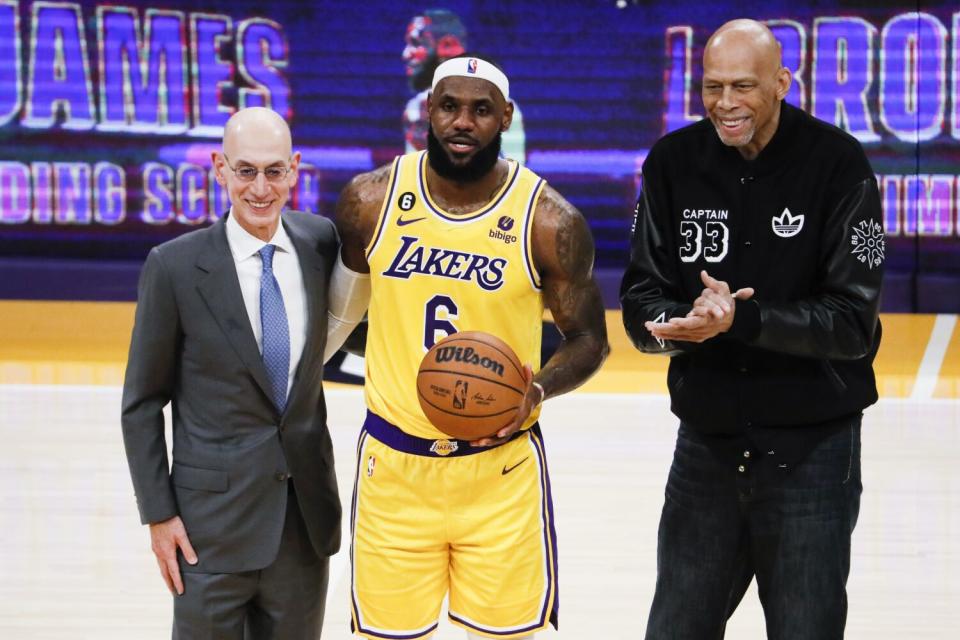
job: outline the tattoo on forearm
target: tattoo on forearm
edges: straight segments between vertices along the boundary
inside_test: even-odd
[[[543,276],[543,297],[565,339],[562,344],[537,376],[553,396],[580,386],[600,365],[608,352],[605,318],[602,301],[596,284],[591,276],[594,252],[589,229],[580,213],[557,193],[548,187],[541,198],[537,214],[540,218],[539,267]]]

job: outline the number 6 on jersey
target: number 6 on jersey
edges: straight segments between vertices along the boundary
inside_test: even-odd
[[[450,297],[443,295],[435,295],[425,304],[425,326],[423,343],[425,351],[433,347],[436,342],[447,336],[458,332],[457,327],[449,320],[458,318],[458,308],[456,304]]]

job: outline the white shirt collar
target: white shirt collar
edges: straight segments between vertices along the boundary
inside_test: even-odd
[[[272,244],[276,246],[282,251],[295,255],[293,244],[282,223],[278,227],[270,242],[265,242],[251,234],[241,227],[232,212],[232,207],[226,221],[226,231],[228,243],[236,263],[251,257],[256,254],[267,244]]]

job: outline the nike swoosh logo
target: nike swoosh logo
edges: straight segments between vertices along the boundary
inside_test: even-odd
[[[405,220],[401,217],[397,219],[397,226],[403,226],[417,222],[425,219],[425,217],[421,217],[417,218]]]
[[[504,466],[502,471],[502,475],[506,475],[518,467],[527,460],[529,456],[523,459],[519,462],[512,466],[508,467]]]

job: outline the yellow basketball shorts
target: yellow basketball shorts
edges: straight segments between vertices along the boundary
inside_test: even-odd
[[[475,448],[460,440],[427,440],[411,436],[370,412],[358,440],[356,477],[352,506],[352,629],[365,638],[410,640],[429,637],[436,628],[444,595],[449,594],[449,618],[453,623],[475,633],[496,639],[528,635],[557,622],[558,603],[556,542],[551,494],[542,436],[537,425],[496,448]]]

